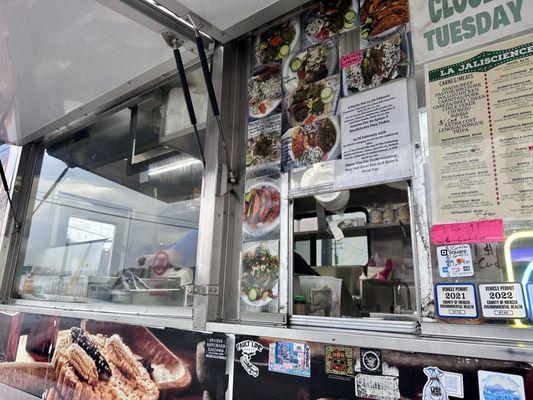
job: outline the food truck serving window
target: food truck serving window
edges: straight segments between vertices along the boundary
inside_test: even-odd
[[[25,223],[24,239],[18,259],[17,273],[13,289],[13,296],[18,299],[67,303],[108,303],[153,306],[188,306],[192,305],[191,286],[194,282],[203,166],[196,158],[159,144],[161,125],[160,105],[156,102],[146,102],[119,111],[77,132],[67,139],[46,145],[38,161]]]

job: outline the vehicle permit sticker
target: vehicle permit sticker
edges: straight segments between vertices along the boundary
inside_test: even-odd
[[[482,313],[485,318],[500,318],[509,319],[518,318],[518,319],[527,317],[525,302],[521,285],[520,283],[495,283],[493,284],[479,284],[479,290]]]
[[[479,370],[478,373],[479,397],[480,400],[508,399],[513,400],[526,400],[523,376],[495,372]]]
[[[455,245],[441,246],[437,247],[437,256],[440,276],[445,278],[448,277],[457,277],[474,276],[474,269],[473,265],[470,245],[466,244],[461,244],[459,245]]]
[[[436,312],[439,317],[444,318],[477,318],[478,316],[476,292],[475,285],[471,283],[462,283],[450,284],[440,283],[435,285]]]
[[[528,283],[526,286],[526,291],[528,299],[528,303],[529,315],[530,319],[533,320],[533,283]]]
[[[356,375],[355,380],[355,395],[362,398],[380,400],[396,400],[400,399],[399,382],[399,378],[392,376],[370,375],[361,373]]]

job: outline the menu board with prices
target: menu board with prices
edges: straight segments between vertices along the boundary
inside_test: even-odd
[[[440,283],[435,286],[436,309],[437,315],[441,318],[478,318],[478,314],[476,292],[475,285],[471,283],[464,283],[448,284]]]
[[[516,220],[525,220],[533,217],[533,104],[533,34],[450,58],[428,65],[426,70],[427,104],[430,134],[433,182],[434,219],[436,223],[501,218]]]
[[[483,284],[479,285],[480,300],[483,317],[494,319],[517,319],[526,318],[526,307],[521,285],[520,283],[495,283],[493,284]]]

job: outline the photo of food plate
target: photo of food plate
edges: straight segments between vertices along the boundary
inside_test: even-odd
[[[300,38],[300,26],[297,18],[292,19],[270,28],[262,32],[256,37],[254,45],[254,51],[256,64],[261,65],[267,64],[281,60],[291,54],[298,45]]]
[[[366,39],[377,36],[395,27],[405,24],[409,22],[409,9],[408,0],[361,0],[360,18],[361,24],[361,38]]]
[[[309,42],[314,43],[327,39],[347,30],[355,28],[358,24],[358,1],[348,0],[324,0],[315,4],[303,14],[302,21],[302,28],[306,38]]]
[[[280,64],[272,64],[262,69],[260,73],[249,79],[247,84],[249,113],[250,117],[256,119],[265,117],[272,113],[280,105],[282,98],[282,77]]]
[[[291,91],[302,85],[309,84],[323,79],[337,72],[338,60],[337,41],[334,39],[330,39],[319,44],[312,46],[297,54],[286,58],[283,64],[283,82],[286,91]]]
[[[278,297],[279,269],[279,241],[267,241],[265,242],[252,242],[244,246],[242,256],[241,285],[241,299],[247,305],[255,307],[261,307],[266,305]]]
[[[309,165],[338,158],[340,151],[340,130],[336,118],[332,117],[328,117],[316,120],[309,124],[292,128],[285,133],[283,138],[286,139],[288,153],[295,166]]]
[[[287,100],[286,109],[285,107],[288,122],[292,127],[311,123],[317,119],[333,114],[337,111],[337,107],[339,91],[339,75],[334,75],[323,80],[299,87],[291,92]]]
[[[342,70],[343,84],[343,93],[345,96],[363,91],[364,90],[374,88],[389,81],[409,76],[410,70],[410,59],[406,36],[394,38],[380,43],[367,49],[356,51],[353,64],[347,67]]]
[[[246,165],[248,169],[268,163],[279,163],[281,152],[281,131],[275,131],[273,132],[262,132],[248,139],[248,142],[246,158]]]
[[[279,227],[280,204],[281,198],[278,184],[274,179],[264,178],[265,179],[255,180],[247,189],[245,195],[245,201],[243,213],[243,228],[246,239],[264,239],[275,233]]]

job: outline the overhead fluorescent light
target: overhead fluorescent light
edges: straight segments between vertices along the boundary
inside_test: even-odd
[[[175,170],[182,169],[196,165],[202,165],[201,161],[193,158],[182,160],[170,164],[158,167],[152,169],[152,168],[148,171],[148,175],[151,176],[157,175],[171,171]]]

